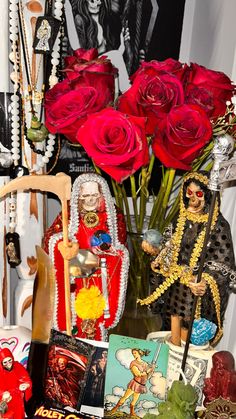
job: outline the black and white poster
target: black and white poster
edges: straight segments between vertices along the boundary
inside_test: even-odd
[[[167,58],[173,58],[178,59],[180,46],[185,0],[73,0],[66,0],[65,5],[66,27],[69,45],[72,50],[79,48],[89,49],[97,47],[99,55],[105,54],[119,70],[119,80],[121,93],[129,87],[129,76],[138,68],[141,61],[149,61],[152,59],[163,60]]]
[[[148,61],[153,59],[162,60],[172,57],[178,60],[180,46],[185,0],[65,0],[65,22],[63,46],[63,55],[69,55],[79,48],[88,49],[97,48],[99,56],[106,55],[119,71],[119,89],[122,93],[130,87],[129,77],[135,72],[143,60]],[[82,148],[69,143],[63,136],[62,147],[57,164],[52,174],[62,170],[70,175],[73,181],[80,173],[92,170],[92,165]]]

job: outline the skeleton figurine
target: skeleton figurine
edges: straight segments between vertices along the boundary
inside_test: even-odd
[[[8,418],[21,419],[25,418],[24,405],[24,400],[27,401],[29,400],[32,394],[32,385],[31,380],[28,373],[22,364],[14,360],[12,353],[8,348],[5,348],[0,351],[0,418],[2,413],[7,413],[2,418]]]
[[[186,332],[191,314],[194,294],[199,298],[195,318],[204,318],[217,325],[217,330],[214,342],[219,340],[223,332],[223,320],[230,290],[230,276],[222,273],[221,267],[226,264],[231,270],[235,268],[232,240],[229,226],[227,222],[219,211],[219,200],[216,201],[211,228],[210,238],[208,242],[204,268],[201,281],[196,283],[197,273],[205,236],[211,198],[211,191],[207,188],[208,179],[205,174],[195,172],[185,175],[180,195],[180,208],[178,218],[174,224],[172,238],[162,245],[162,249],[152,264],[152,268],[155,272],[152,278],[153,293],[149,297],[138,301],[143,305],[152,305],[153,312],[162,313],[164,330],[172,330],[172,342],[179,345],[182,333]],[[214,271],[210,268],[214,265]],[[218,269],[214,263],[217,262]]]
[[[100,176],[93,173],[80,175],[74,182],[70,206],[70,212],[69,235],[71,242],[69,246],[63,246],[61,230],[62,230],[60,215],[45,235],[45,251],[49,250],[49,254],[54,262],[56,273],[57,304],[55,308],[54,327],[61,331],[65,331],[65,307],[63,283],[63,258],[69,260],[71,277],[71,301],[72,323],[72,334],[76,336],[99,340],[105,340],[107,336],[107,330],[114,327],[118,322],[122,314],[124,306],[129,262],[128,251],[124,245],[126,238],[126,229],[123,216],[116,209],[106,181]],[[81,271],[72,266],[76,258],[79,262],[85,254],[85,257]],[[89,264],[92,269],[87,269]]]

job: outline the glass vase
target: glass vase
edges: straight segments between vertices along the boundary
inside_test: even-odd
[[[111,333],[138,338],[145,339],[149,333],[159,331],[162,323],[161,316],[156,314],[154,315],[149,307],[138,304],[137,299],[146,297],[151,294],[149,282],[151,259],[149,255],[142,250],[142,246],[143,234],[133,233],[128,233],[128,245],[130,256],[130,263],[128,283],[124,313],[116,328],[112,329]]]

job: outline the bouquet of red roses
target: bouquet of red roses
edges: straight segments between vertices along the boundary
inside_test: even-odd
[[[152,201],[149,228],[157,227],[161,232],[175,214],[178,206],[178,197],[171,201],[172,192],[177,190],[182,175],[189,170],[197,170],[204,166],[205,171],[211,167],[210,155],[214,136],[225,133],[235,136],[235,104],[231,100],[235,92],[235,87],[231,81],[224,73],[211,70],[197,64],[185,64],[170,58],[162,62],[155,61],[143,62],[138,70],[131,77],[131,87],[114,101],[117,71],[105,56],[99,57],[96,49],[86,50],[80,49],[65,59],[64,79],[47,92],[45,101],[46,117],[46,126],[51,133],[63,133],[70,142],[80,144],[92,160],[97,171],[104,172],[110,176],[117,205],[126,212],[128,229],[132,231],[142,232],[148,202]],[[152,177],[158,182],[159,177],[159,191],[154,196],[150,191],[150,181]],[[132,199],[132,209],[129,204],[126,191],[127,178],[130,182],[129,189]],[[130,212],[135,218],[135,228],[131,222]]]

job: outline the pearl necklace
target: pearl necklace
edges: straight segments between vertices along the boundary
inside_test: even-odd
[[[17,166],[20,158],[20,149],[21,145],[20,136],[20,126],[19,103],[20,98],[17,93],[20,85],[20,55],[18,50],[19,40],[18,31],[19,33],[18,22],[18,18],[19,0],[10,0],[10,28],[11,52],[9,57],[13,64],[13,71],[10,76],[10,77],[14,84],[14,92],[11,96],[12,138],[12,147],[11,149],[14,165]],[[35,151],[38,155],[37,163],[31,168],[27,159],[25,152],[24,153],[24,158],[29,171],[35,173],[40,172],[49,161],[53,154],[55,142],[55,135],[49,133],[48,138],[46,143],[44,153],[40,150],[35,149]],[[60,46],[60,33],[59,31],[51,56],[52,69],[50,79],[50,87],[57,83],[58,80],[56,74],[60,56],[59,50]],[[56,0],[54,7],[54,17],[60,20],[63,12],[63,0]],[[56,157],[56,162],[59,154],[59,150]],[[23,133],[21,137],[25,137]]]

